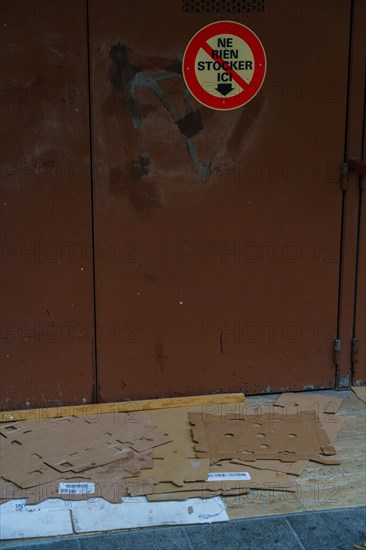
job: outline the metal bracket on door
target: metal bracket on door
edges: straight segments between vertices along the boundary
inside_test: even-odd
[[[356,337],[355,336],[352,340],[351,357],[352,368],[354,369],[356,363],[358,363],[359,343],[359,339]]]
[[[353,172],[360,176],[359,180],[360,188],[365,190],[366,184],[366,162],[360,159],[352,158],[347,162],[343,164],[341,176],[341,185],[342,189],[348,189],[348,177],[350,172]]]
[[[335,386],[338,387],[339,381],[339,373],[341,361],[341,356],[340,358],[341,350],[341,341],[338,337],[334,342],[334,356],[335,374],[336,378],[335,382]]]

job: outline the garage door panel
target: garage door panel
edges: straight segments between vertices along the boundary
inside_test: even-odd
[[[91,210],[88,99],[88,76],[85,4],[81,1],[69,2],[25,1],[3,2],[1,14],[2,66],[2,97],[1,106],[2,136],[1,223],[2,245],[1,286],[1,331],[2,339],[1,399],[4,409],[87,402],[93,399],[94,358],[93,313]]]
[[[96,163],[110,173],[96,178],[95,213],[96,240],[106,253],[97,264],[97,317],[102,329],[114,323],[123,331],[130,325],[136,327],[139,341],[114,340],[107,327],[98,340],[100,394],[102,399],[135,398],[244,389],[246,393],[334,386],[333,349],[337,318],[341,194],[338,177],[343,162],[349,10],[349,3],[336,2],[335,17],[321,24],[315,14],[318,2],[296,3],[297,12],[290,12],[290,2],[275,2],[273,8],[253,14],[235,14],[230,17],[249,26],[261,38],[268,57],[268,71],[264,86],[255,99],[240,109],[228,112],[213,111],[199,104],[187,92],[181,74],[180,61],[188,41],[201,26],[219,18],[207,12],[196,15],[182,10],[182,2],[138,2],[139,19],[127,25],[121,16],[94,18],[91,24],[94,152]],[[301,33],[289,14],[301,19]],[[92,1],[89,10],[97,10],[100,2]],[[274,32],[273,17],[279,22]],[[113,246],[119,250],[117,262]]]

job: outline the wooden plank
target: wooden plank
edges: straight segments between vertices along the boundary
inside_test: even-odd
[[[245,401],[244,393],[230,393],[228,394],[222,394],[168,398],[149,400],[131,401],[82,405],[73,405],[61,407],[44,408],[36,409],[10,411],[0,412],[0,422],[5,422],[23,420],[39,420],[67,416],[90,417],[108,413],[130,412],[146,410],[162,409],[192,406],[200,406],[210,404],[241,403]]]

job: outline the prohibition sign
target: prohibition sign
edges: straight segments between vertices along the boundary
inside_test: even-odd
[[[209,24],[198,31],[189,42],[183,55],[183,77],[190,92],[200,103],[210,108],[218,110],[230,110],[238,108],[252,100],[261,88],[265,77],[266,69],[266,56],[262,43],[253,31],[247,27],[239,23],[231,21],[220,21]]]

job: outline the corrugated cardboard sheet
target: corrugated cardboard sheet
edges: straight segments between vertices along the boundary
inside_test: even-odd
[[[99,496],[112,503],[119,503],[122,499],[144,495],[153,501],[182,500],[198,496],[205,499],[220,495],[228,496],[244,494],[253,489],[288,491],[295,491],[294,475],[300,476],[309,459],[331,464],[339,462],[333,458],[335,451],[332,445],[344,420],[337,413],[341,399],[312,395],[284,394],[274,405],[267,405],[254,414],[245,414],[243,403],[184,407],[141,412],[105,414],[94,419],[69,417],[35,421],[20,421],[0,425],[0,440],[3,461],[0,482],[0,502],[17,498],[28,498],[28,504],[35,504],[51,498],[73,501],[91,501]]]
[[[111,502],[121,502],[121,497],[129,495],[134,496],[152,493],[154,480],[150,476],[138,477],[142,469],[152,469],[152,448],[171,441],[168,434],[151,426],[150,417],[146,415],[135,416],[123,413],[103,415],[94,423],[90,419],[70,417],[60,419],[9,423],[0,426],[1,464],[0,499],[27,497],[30,503],[36,503],[49,498],[77,499],[94,498],[99,495]],[[60,493],[60,482],[67,483],[66,493]]]
[[[276,414],[244,415],[239,418],[235,415],[226,415],[219,417],[213,415],[205,417],[201,414],[193,413],[189,414],[197,456],[201,458],[210,458],[211,463],[223,458],[252,460],[263,459],[278,459],[283,462],[294,462],[298,460],[311,460],[327,464],[339,464],[337,460],[326,460],[325,456],[332,456],[336,453],[317,415],[303,410],[301,415]]]

